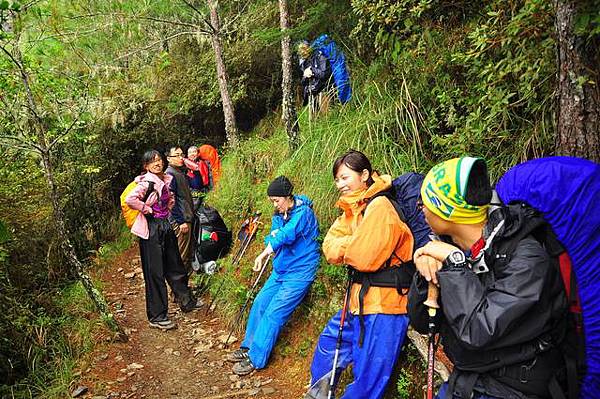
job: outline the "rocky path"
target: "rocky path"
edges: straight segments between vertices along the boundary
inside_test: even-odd
[[[307,381],[292,374],[282,372],[285,368],[285,360],[277,359],[268,368],[241,378],[231,373],[231,364],[224,360],[226,353],[238,347],[236,342],[229,349],[224,348],[223,343],[227,335],[225,323],[213,314],[205,315],[205,309],[184,315],[172,305],[170,318],[179,325],[176,330],[165,331],[149,328],[145,314],[144,287],[137,246],[123,253],[102,276],[105,295],[113,308],[117,319],[124,327],[130,338],[128,343],[100,343],[90,357],[72,393],[77,397],[98,399],[121,398],[200,398],[210,399],[231,398],[301,398]],[[278,371],[283,377],[276,375]]]

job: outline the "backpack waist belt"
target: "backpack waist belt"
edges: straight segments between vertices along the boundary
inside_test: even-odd
[[[564,360],[556,337],[549,332],[526,344],[514,347],[503,354],[498,350],[494,357],[498,360],[495,365],[476,367],[455,367],[453,374],[450,379],[446,399],[451,398],[453,393],[469,399],[478,377],[483,374],[488,374],[498,381],[522,393],[544,397],[553,396],[551,383],[555,375],[564,365]]]
[[[352,274],[352,282],[361,284],[361,288],[359,292],[359,318],[360,324],[359,347],[362,347],[364,339],[364,330],[365,330],[363,309],[364,311],[364,298],[371,286],[389,288],[396,288],[399,295],[403,296],[407,294],[416,269],[414,263],[411,261],[399,265],[395,267],[386,268],[373,272],[362,272],[355,270]]]

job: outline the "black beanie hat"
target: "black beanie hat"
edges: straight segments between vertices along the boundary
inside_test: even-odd
[[[287,197],[292,195],[293,190],[293,186],[287,177],[283,176],[279,176],[272,181],[269,185],[267,189],[267,195],[277,197]]]

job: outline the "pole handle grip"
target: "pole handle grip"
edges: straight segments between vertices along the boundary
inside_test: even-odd
[[[439,295],[439,289],[434,283],[430,282],[429,281],[428,287],[427,298],[425,302],[424,301],[424,305],[430,308],[437,309],[439,309],[438,299]]]

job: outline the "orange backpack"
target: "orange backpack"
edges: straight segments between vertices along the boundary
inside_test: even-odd
[[[140,211],[130,208],[125,201],[125,200],[129,193],[136,187],[138,183],[134,181],[128,184],[120,196],[120,202],[121,206],[122,214],[125,220],[127,227],[131,229],[139,212]],[[149,196],[152,192],[154,188],[154,182],[149,182],[147,190],[142,200],[145,203]]]

